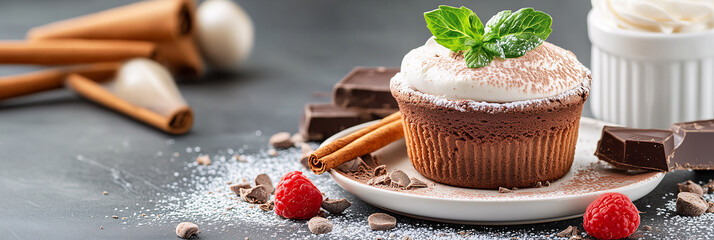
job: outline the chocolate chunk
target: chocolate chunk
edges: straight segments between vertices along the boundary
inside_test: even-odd
[[[243,189],[249,189],[251,188],[250,184],[246,182],[241,182],[243,183],[240,183],[230,186],[230,188],[236,195],[240,195],[240,190]]]
[[[652,226],[648,225],[644,225],[643,228],[643,230],[647,231],[651,231],[653,229]]]
[[[342,80],[335,85],[333,100],[334,105],[344,108],[381,109],[397,109],[398,105],[391,93],[389,85],[391,78],[401,70],[398,68],[372,68],[356,67]]]
[[[396,218],[387,214],[383,213],[373,213],[375,214],[371,214],[368,218],[368,223],[371,229],[374,230],[379,231],[384,230],[388,230],[392,229],[396,227]]]
[[[690,180],[689,180],[684,183],[679,183],[678,186],[679,192],[689,192],[694,193],[700,196],[702,196],[704,191],[700,185]]]
[[[407,189],[421,188],[425,188],[429,186],[424,182],[423,181],[418,179],[414,177],[412,177],[410,178],[410,182],[407,186]]]
[[[672,152],[674,151],[674,138],[672,132],[667,130],[649,129],[638,129],[619,127],[605,126],[595,154],[600,159],[619,167],[628,168],[668,171],[674,165],[671,161]]]
[[[389,177],[393,185],[404,188],[410,184],[410,180],[408,175],[402,171],[400,170],[393,170],[389,175]]]
[[[566,229],[555,235],[558,237],[560,237],[572,239],[582,239],[579,234],[579,231],[577,227],[573,226],[568,226]]]
[[[709,170],[714,169],[714,161],[711,156],[714,156],[714,149],[711,144],[714,139],[714,119],[701,121],[674,123],[671,128],[675,136],[675,145],[676,149],[673,157],[676,169],[686,169]]]
[[[304,109],[303,115],[300,126],[300,133],[306,140],[315,141],[323,140],[328,137],[333,135],[349,127],[366,122],[382,118],[397,111],[396,109],[389,109],[383,114],[360,110],[345,109],[329,104],[307,104]]]
[[[264,189],[268,194],[272,194],[274,191],[273,183],[272,182],[270,178],[267,174],[260,174],[258,175],[257,175],[254,181],[256,185],[256,186],[261,185],[262,185]]]
[[[331,221],[325,218],[321,217],[312,217],[308,222],[308,227],[310,231],[314,234],[323,234],[331,232],[333,228],[333,225]]]
[[[382,165],[375,167],[373,171],[373,176],[375,176],[375,177],[383,175],[387,173],[386,166],[387,165]]]
[[[270,200],[265,203],[259,205],[259,208],[264,211],[272,211],[274,208],[274,202],[271,200]]]
[[[374,168],[378,166],[376,159],[371,153],[369,153],[360,157],[365,165],[366,166],[369,168]]]
[[[699,216],[703,214],[710,206],[698,195],[694,193],[686,192],[681,192],[677,194],[676,207],[676,211],[679,215],[688,216]]]
[[[352,202],[349,201],[343,198],[341,199],[326,199],[322,202],[321,207],[326,210],[332,214],[340,214],[346,209],[351,206]]]
[[[199,229],[197,225],[191,222],[183,222],[179,224],[178,224],[175,231],[176,235],[180,238],[187,239],[191,238],[194,235],[199,232]]]
[[[327,216],[326,212],[323,210],[321,208],[316,216],[326,218]]]
[[[196,158],[196,161],[198,164],[207,166],[211,164],[211,160],[209,156],[207,155],[201,155]]]
[[[258,204],[262,204],[267,202],[269,198],[269,194],[263,189],[265,189],[262,185],[258,185],[249,189],[240,189],[240,195],[243,200],[249,203]]]
[[[294,144],[291,140],[291,136],[290,133],[286,132],[279,132],[270,137],[269,141],[270,145],[276,148],[289,148],[295,145]]]
[[[498,191],[500,192],[498,193],[509,193],[513,192],[511,190],[507,188],[499,187]]]
[[[389,185],[391,181],[391,180],[388,175],[385,174],[371,179],[366,183],[369,185]]]
[[[365,166],[363,160],[359,157],[356,158],[341,164],[336,167],[337,170],[344,172],[353,172],[358,171],[361,167]]]

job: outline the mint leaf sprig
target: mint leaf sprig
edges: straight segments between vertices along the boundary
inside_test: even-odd
[[[465,7],[458,8],[442,5],[437,9],[424,13],[427,26],[434,36],[437,43],[455,52],[462,52],[468,68],[477,68],[489,65],[495,57],[504,58],[516,58],[524,55],[541,44],[551,33],[552,18],[546,13],[529,8],[523,8],[513,13],[509,10],[502,11],[495,15],[484,25],[476,14],[471,10]]]

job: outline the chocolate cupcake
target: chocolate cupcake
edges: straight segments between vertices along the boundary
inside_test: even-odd
[[[589,93],[591,80],[590,71],[580,63],[572,53],[545,41],[522,56],[513,58],[494,58],[488,65],[472,69],[462,55],[441,45],[432,37],[422,46],[411,51],[404,57],[400,72],[392,78],[390,87],[393,95],[397,100],[402,114],[408,155],[414,167],[424,176],[438,182],[461,187],[495,189],[501,187],[532,187],[539,182],[554,181],[567,173],[573,162],[581,112]]]

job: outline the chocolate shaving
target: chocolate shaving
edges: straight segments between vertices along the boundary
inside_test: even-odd
[[[268,194],[272,194],[274,192],[274,188],[272,182],[270,178],[267,174],[260,174],[258,175],[257,175],[254,181],[255,181],[256,186],[261,185],[262,185],[264,189]]]
[[[326,218],[327,216],[326,212],[323,210],[321,208],[316,216]]]
[[[264,211],[269,212],[267,211],[272,211],[274,208],[274,202],[271,200],[270,200],[265,203],[259,205],[259,208]]]
[[[341,199],[326,199],[322,202],[321,207],[326,210],[332,214],[340,214],[349,207],[351,206],[352,202],[349,201],[343,198]]]
[[[689,180],[683,183],[679,183],[678,186],[679,192],[689,192],[694,193],[701,196],[704,192],[702,188],[699,184],[692,182],[694,181]]]
[[[361,158],[359,157],[356,158],[341,164],[336,167],[337,170],[344,172],[353,172],[358,171],[360,167],[365,166],[365,164]]]
[[[408,186],[410,184],[410,180],[408,175],[407,174],[400,170],[393,170],[389,175],[390,180],[391,178],[392,185],[395,185],[399,187],[404,188]]]
[[[698,195],[694,193],[686,192],[681,192],[677,195],[676,206],[676,210],[677,214],[685,216],[699,216],[703,214],[709,208],[709,204],[708,204]]]
[[[381,176],[387,173],[386,169],[386,165],[382,165],[375,167],[373,171],[373,176],[378,177],[376,176]]]
[[[714,193],[714,180],[710,180],[709,182],[703,185],[701,186],[706,189],[707,193]]]
[[[249,189],[240,189],[240,195],[243,200],[249,203],[258,204],[262,204],[267,202],[269,198],[269,194],[263,189],[265,189],[262,185],[258,185]]]
[[[568,226],[566,229],[555,235],[558,237],[569,238],[569,240],[581,239],[583,238],[579,235],[579,231],[577,227],[573,226]]]
[[[407,186],[407,189],[421,188],[425,188],[429,186],[424,182],[423,181],[418,179],[414,177],[412,177],[410,178],[410,182]]]
[[[392,229],[396,227],[396,218],[390,215],[383,213],[373,213],[375,214],[371,214],[368,218],[368,223],[371,229],[374,230],[379,231],[384,230],[388,230]]]
[[[251,187],[249,183],[243,182],[241,183],[240,183],[230,186],[230,188],[236,195],[240,195],[240,190],[243,189],[250,189]]]
[[[499,187],[498,191],[500,192],[498,193],[509,193],[513,192],[511,190],[507,188]]]
[[[370,179],[367,183],[369,185],[389,185],[391,181],[388,175],[382,175],[375,178]]]

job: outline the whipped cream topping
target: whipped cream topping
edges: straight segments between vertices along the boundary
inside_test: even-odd
[[[478,68],[468,68],[462,56],[454,56],[453,52],[435,42],[433,36],[424,45],[413,50],[406,54],[401,64],[401,74],[408,87],[418,91],[452,100],[469,100],[491,102],[509,102],[542,98],[554,96],[576,87],[587,78],[589,72],[577,59],[573,53],[546,42],[521,57],[504,59],[495,58],[488,66]]]
[[[652,32],[671,33],[697,32],[704,31],[714,28],[714,0],[592,0],[592,6],[597,12],[601,20],[606,24],[623,29]]]

